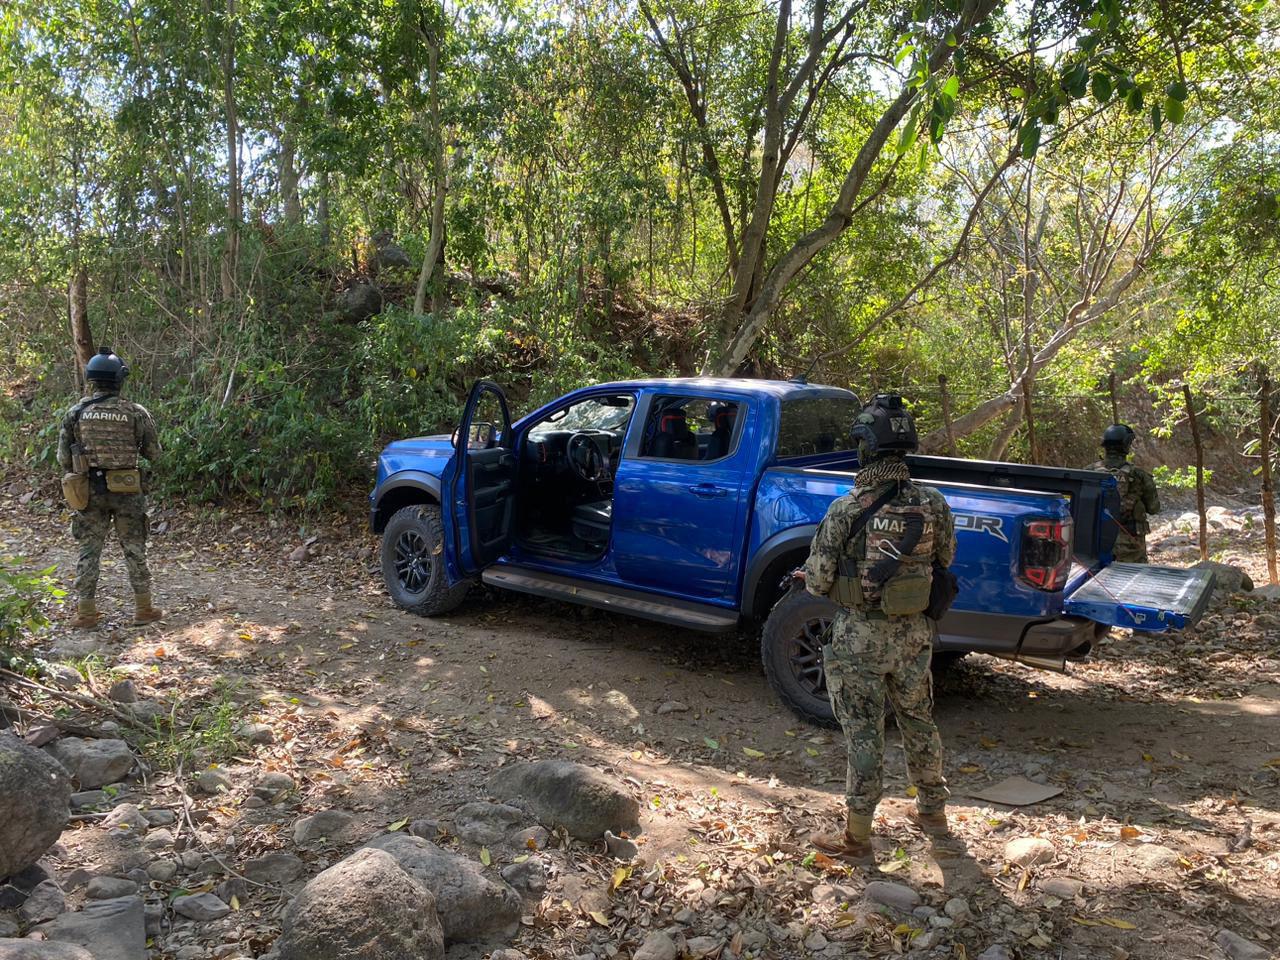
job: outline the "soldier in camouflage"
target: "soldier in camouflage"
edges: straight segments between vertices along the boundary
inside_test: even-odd
[[[64,469],[75,473],[88,472],[88,504],[74,513],[71,530],[79,546],[75,585],[78,599],[77,616],[72,625],[86,630],[94,627],[102,620],[95,601],[102,551],[112,527],[120,541],[135,599],[135,625],[158,621],[163,614],[152,605],[151,578],[145,556],[149,522],[138,463],[140,456],[154,465],[161,452],[154,421],[146,409],[119,396],[129,368],[106,346],[86,364],[85,381],[92,391],[68,411],[61,421],[57,456]]]
[[[949,507],[939,491],[912,482],[904,456],[918,447],[914,423],[897,395],[880,395],[861,412],[852,429],[861,465],[853,491],[833,503],[817,531],[802,575],[809,593],[834,599],[842,606],[833,623],[830,643],[823,651],[828,693],[845,736],[848,754],[846,827],[842,832],[813,836],[814,845],[829,855],[855,860],[871,858],[871,823],[882,792],[885,698],[893,705],[902,737],[911,782],[916,788],[916,806],[908,816],[931,835],[947,832],[945,804],[949,794],[944,777],[940,736],[934,722],[931,668],[934,626],[924,615],[934,561],[949,568],[955,553],[954,525]]]
[[[1130,462],[1129,456],[1134,440],[1134,431],[1126,424],[1112,424],[1104,432],[1101,442],[1105,458],[1091,465],[1089,469],[1109,472],[1116,477],[1121,505],[1120,514],[1115,519],[1120,529],[1114,548],[1114,559],[1123,562],[1148,563],[1146,536],[1150,529],[1147,517],[1161,511],[1157,488],[1151,474]]]

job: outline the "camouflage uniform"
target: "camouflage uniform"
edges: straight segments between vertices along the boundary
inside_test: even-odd
[[[866,609],[842,609],[835,617],[830,645],[823,650],[828,689],[834,712],[844,731],[848,753],[846,793],[849,815],[869,824],[882,793],[884,737],[884,703],[887,695],[898,719],[911,781],[917,787],[917,808],[924,814],[940,813],[949,794],[943,774],[941,740],[932,716],[933,697],[930,666],[934,633],[933,624],[922,614],[889,617],[879,610],[872,597]],[[848,533],[857,517],[886,490],[885,481],[907,480],[906,466],[898,459],[868,466],[858,476],[858,487],[833,503],[815,535],[805,570],[806,590],[818,596],[828,596],[836,577],[840,558],[861,557],[865,531],[851,541]],[[951,512],[942,495],[932,488],[905,482],[883,510],[915,500],[926,500],[933,514],[932,558],[949,567],[955,555],[955,535]]]
[[[72,444],[79,443],[92,471],[136,468],[139,455],[153,464],[161,452],[155,425],[148,411],[140,405],[120,398],[117,394],[99,391],[83,399],[64,416],[59,434],[58,460],[65,470],[73,469]],[[107,538],[113,526],[121,544],[131,585],[136,595],[150,594],[150,575],[146,560],[146,543],[149,525],[144,493],[108,493],[101,478],[91,480],[90,502],[85,510],[77,512],[72,521],[72,533],[79,545],[75,588],[82,603],[94,599],[99,578],[101,556]]]
[[[1131,463],[1123,454],[1108,451],[1104,459],[1093,464],[1088,469],[1108,472],[1116,476],[1121,504],[1120,514],[1116,519],[1120,527],[1114,549],[1114,560],[1122,562],[1148,563],[1146,536],[1150,528],[1147,517],[1160,512],[1161,508],[1157,488],[1151,474]]]

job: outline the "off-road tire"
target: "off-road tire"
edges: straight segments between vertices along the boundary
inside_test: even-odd
[[[956,668],[968,655],[968,651],[958,651],[954,650],[940,651],[935,649],[932,656],[931,665],[934,672],[944,672]]]
[[[381,555],[381,569],[387,591],[398,606],[420,616],[436,616],[450,612],[461,604],[471,584],[466,580],[449,587],[444,567],[442,551],[444,535],[439,507],[433,504],[414,504],[400,509],[390,518],[383,532]],[[409,584],[397,568],[398,560],[402,565],[406,560],[406,551],[411,549],[419,562],[419,568],[408,575]],[[420,586],[415,583],[418,578],[422,581]]]
[[[804,721],[819,727],[838,729],[839,725],[827,697],[819,647],[816,664],[810,660],[816,642],[817,624],[823,622],[830,623],[837,610],[836,604],[826,599],[815,597],[803,590],[793,590],[776,605],[765,622],[761,636],[762,661],[769,683],[783,704]],[[798,665],[809,673],[809,683],[804,682],[798,675]]]

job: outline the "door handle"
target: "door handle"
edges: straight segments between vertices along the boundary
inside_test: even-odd
[[[702,483],[689,486],[688,490],[696,496],[703,498],[715,498],[724,497],[728,492],[726,488],[710,483]]]

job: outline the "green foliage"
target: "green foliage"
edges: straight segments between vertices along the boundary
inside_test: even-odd
[[[0,557],[0,665],[10,667],[32,640],[49,622],[45,611],[48,604],[62,599],[66,593],[58,587],[54,575],[57,568],[51,567],[36,571],[28,569],[22,559],[14,557]]]
[[[1194,467],[1171,468],[1165,465],[1158,465],[1153,471],[1153,477],[1158,486],[1180,490],[1194,490],[1196,486],[1196,471]],[[1213,470],[1206,468],[1203,472],[1205,487],[1209,485],[1213,474]]]

